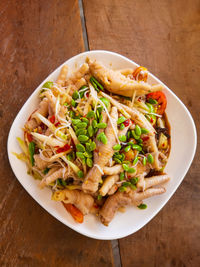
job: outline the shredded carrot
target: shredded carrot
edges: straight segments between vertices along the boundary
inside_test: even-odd
[[[146,82],[148,77],[148,75],[147,68],[141,66],[137,68],[136,68],[133,73],[133,76],[135,80],[142,81]]]
[[[67,211],[69,212],[76,222],[80,223],[84,223],[83,222],[84,217],[81,211],[72,204],[68,203],[67,204],[63,202],[62,202]]]

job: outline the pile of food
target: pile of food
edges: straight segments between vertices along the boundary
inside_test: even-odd
[[[87,58],[85,63],[76,71],[70,72],[67,66],[63,66],[56,82],[48,81],[43,85],[39,94],[39,102],[37,110],[32,113],[24,126],[24,140],[17,138],[23,151],[21,154],[14,153],[18,158],[26,162],[29,174],[40,180],[39,184],[40,188],[49,187],[52,191],[52,200],[62,202],[64,206],[77,222],[82,223],[85,215],[91,213],[96,214],[104,225],[108,225],[114,217],[117,211],[122,211],[126,205],[134,205],[143,210],[147,207],[142,200],[165,192],[165,188],[160,186],[169,180],[169,176],[164,171],[170,151],[170,137],[169,126],[165,112],[167,101],[162,89],[162,85],[158,84],[153,86],[148,83],[148,72],[146,68],[140,67],[134,69],[113,70],[104,66],[98,62]]]

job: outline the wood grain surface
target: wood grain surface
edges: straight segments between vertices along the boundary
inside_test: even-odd
[[[200,82],[200,51],[199,47],[200,41],[200,0],[179,0],[175,1],[171,0],[150,1],[122,0],[104,0],[100,1],[90,0],[91,1],[84,0],[84,5],[86,24],[90,49],[104,49],[114,51],[123,54],[141,65],[145,66],[173,90],[177,95],[185,104],[190,111],[196,123],[197,131],[200,132],[200,119],[199,112],[200,90],[199,86]],[[146,267],[157,266],[191,266],[195,267],[200,266],[200,200],[199,196],[200,186],[200,149],[198,145],[197,153],[192,165],[183,182],[173,197],[158,215],[140,231],[130,236],[119,241],[122,266]],[[184,123],[184,117],[183,120],[177,123]]]
[[[84,51],[79,9],[77,0],[60,1],[58,0],[27,1],[13,0],[9,1],[3,0],[0,3],[0,125],[0,170],[1,175],[0,194],[0,266],[94,266],[94,261],[96,266],[112,266],[113,264],[111,245],[109,241],[99,241],[90,239],[80,235],[73,231],[56,220],[39,206],[26,192],[19,183],[12,172],[8,161],[6,147],[8,133],[13,120],[23,104],[32,92],[49,73],[66,60],[74,55]]]

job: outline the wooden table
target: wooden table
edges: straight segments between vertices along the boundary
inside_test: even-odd
[[[1,0],[0,5],[0,123],[1,128],[0,145],[1,182],[0,187],[0,266],[146,266],[195,266],[200,266],[200,247],[199,243],[200,235],[200,199],[199,195],[200,185],[199,176],[200,172],[199,147],[194,161],[185,179],[173,197],[157,216],[141,230],[130,236],[114,242],[93,240],[76,233],[59,222],[42,209],[26,192],[16,179],[9,165],[7,156],[6,145],[8,133],[13,120],[23,104],[40,82],[53,70],[67,59],[87,49],[104,49],[118,52],[145,66],[171,88],[181,99],[189,109],[195,121],[198,131],[200,126],[199,108],[200,94],[200,33],[199,0],[163,0],[157,1],[115,0],[79,0],[47,0],[39,1]]]

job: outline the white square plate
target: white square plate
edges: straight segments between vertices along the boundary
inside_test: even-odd
[[[71,216],[66,211],[62,204],[51,200],[51,191],[47,188],[42,190],[38,188],[38,182],[28,175],[26,165],[15,157],[12,152],[20,153],[20,149],[15,138],[18,137],[23,138],[22,128],[30,115],[36,108],[38,103],[38,94],[45,81],[50,80],[55,81],[61,69],[62,64],[40,84],[22,107],[15,119],[10,130],[7,147],[9,160],[14,173],[19,181],[28,193],[47,211],[53,216],[66,225],[76,231],[84,235],[92,238],[108,240],[121,238],[129,235],[137,231],[145,225],[156,215],[172,196],[182,181],[188,170],[195,154],[196,146],[196,129],[192,117],[187,109],[177,96],[166,86],[154,76],[150,74],[148,79],[149,83],[159,83],[163,84],[168,103],[166,112],[171,126],[171,153],[165,171],[169,174],[171,178],[170,182],[166,186],[167,192],[162,195],[153,197],[145,201],[149,207],[145,210],[141,210],[135,207],[128,207],[125,213],[118,212],[113,220],[108,227],[103,226],[94,215],[87,215],[84,219],[84,223],[80,224],[76,223]],[[105,65],[114,69],[131,68],[137,67],[138,65],[125,57],[115,53],[107,51],[90,51],[78,55],[66,61],[63,65],[67,64],[69,68],[75,70],[83,63],[88,56],[92,59],[97,59]]]

